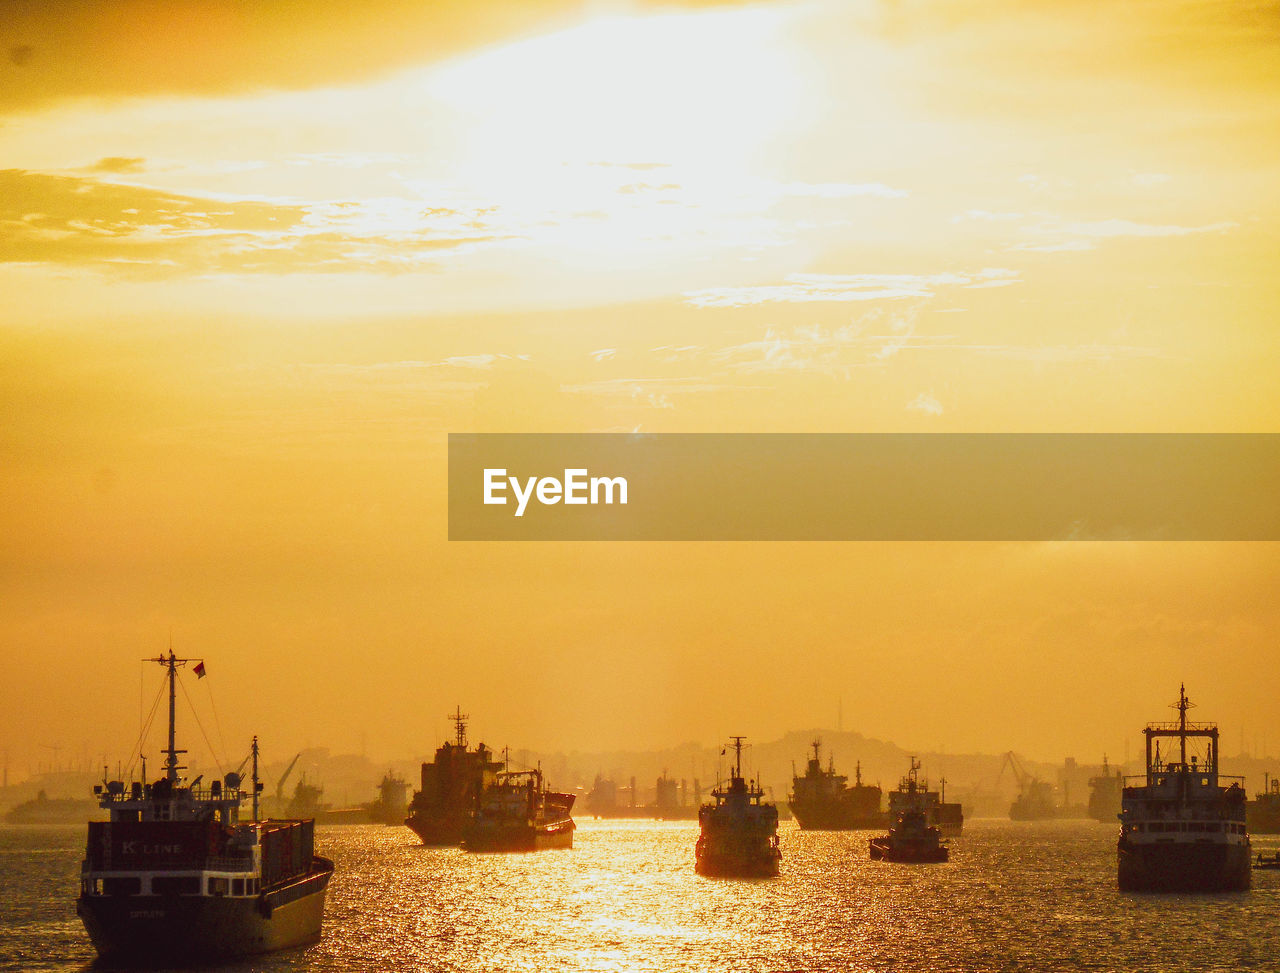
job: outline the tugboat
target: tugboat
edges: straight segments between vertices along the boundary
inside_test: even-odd
[[[820,740],[813,740],[813,756],[808,760],[804,777],[793,774],[793,788],[788,804],[802,830],[848,830],[881,827],[887,819],[880,808],[882,793],[879,786],[862,783],[860,761],[855,766],[855,783],[852,788],[847,785],[847,777],[835,773],[833,759],[829,757],[828,769],[822,769],[820,760]]]
[[[498,852],[531,851],[572,847],[573,833],[576,826],[570,814],[576,795],[546,790],[540,768],[529,771],[503,771],[484,791],[479,806],[463,828],[461,844],[464,850],[476,852]]]
[[[928,824],[924,809],[917,808],[904,811],[888,834],[869,839],[870,859],[904,863],[928,863],[947,862],[949,854],[948,846],[941,838],[941,830]]]
[[[1246,810],[1247,825],[1251,834],[1280,834],[1280,779],[1264,775],[1264,790],[1255,795],[1255,799],[1247,803]]]
[[[897,790],[888,793],[888,822],[896,822],[906,810],[919,805],[925,812],[927,823],[933,827],[937,827],[944,836],[958,836],[962,833],[964,817],[961,803],[945,802],[945,791],[946,779],[942,777],[940,791],[929,790],[928,780],[920,781],[916,775],[921,766],[912,754],[910,774],[901,779]]]
[[[1188,723],[1187,712],[1192,705],[1180,686],[1176,723],[1149,723],[1144,730],[1146,741],[1146,775],[1127,778],[1122,794],[1121,827],[1117,848],[1119,888],[1123,891],[1190,892],[1247,890],[1251,886],[1251,846],[1247,826],[1243,778],[1225,777],[1218,772],[1219,730],[1214,723]],[[1178,740],[1176,759],[1166,761],[1160,754],[1160,739]],[[1188,755],[1188,741],[1207,741],[1205,753]]]
[[[699,875],[721,877],[772,877],[778,875],[781,857],[777,833],[778,813],[774,805],[763,802],[764,792],[755,781],[748,783],[741,774],[741,757],[745,736],[732,736],[732,745],[735,751],[735,769],[727,787],[718,786],[711,791],[714,803],[701,806],[699,810],[700,835],[695,847],[695,870]]]
[[[246,794],[235,771],[201,788],[199,777],[189,782],[181,777],[175,738],[175,669],[196,661],[195,672],[203,673],[203,661],[176,658],[172,651],[153,660],[167,669],[169,716],[164,776],[154,782],[117,780],[95,787],[100,807],[109,811],[110,821],[90,822],[77,911],[97,951],[105,961],[205,963],[311,943],[320,937],[326,889],[334,869],[333,862],[314,854],[314,820],[258,820],[258,742],[252,739],[253,787]],[[253,820],[240,822],[239,805],[252,794]]]
[[[437,748],[433,762],[421,764],[421,789],[414,793],[405,823],[427,846],[456,846],[461,843],[464,826],[473,812],[477,809],[483,790],[495,781],[497,773],[503,769],[502,762],[494,760],[492,752],[482,742],[473,750],[468,749],[466,737],[466,717],[458,707],[450,719],[455,723],[455,739]]]
[[[938,827],[929,823],[928,809],[929,805],[927,783],[922,784],[917,776],[921,764],[912,756],[908,775],[901,780],[898,790],[900,808],[895,824],[886,835],[869,838],[869,853],[872,860],[884,860],[893,862],[922,863],[944,862],[948,860],[948,848]]]

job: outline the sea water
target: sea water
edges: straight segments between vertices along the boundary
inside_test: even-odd
[[[1016,823],[996,820],[969,821],[947,864],[913,865],[869,861],[866,832],[804,832],[787,822],[781,826],[782,876],[757,880],[708,879],[693,873],[695,822],[581,821],[572,850],[486,855],[423,847],[406,827],[326,826],[317,830],[318,851],[336,861],[322,940],[316,945],[211,968],[229,973],[312,971],[715,971],[1280,970],[1280,871],[1255,871],[1253,892],[1211,895],[1145,895],[1120,893],[1115,880],[1115,826],[1083,822]],[[83,971],[95,954],[73,909],[86,830],[82,827],[0,827],[0,970]],[[1259,837],[1254,852],[1280,848],[1280,838]]]

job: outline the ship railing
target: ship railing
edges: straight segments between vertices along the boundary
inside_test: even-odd
[[[1173,776],[1183,772],[1181,769],[1164,769],[1160,770],[1152,770],[1149,774],[1125,775],[1123,779],[1125,787],[1146,787],[1149,779],[1164,776]],[[1188,776],[1195,777],[1215,777],[1220,786],[1239,785],[1243,790],[1246,778],[1242,775],[1210,774],[1200,770],[1193,771],[1189,765],[1185,771]]]
[[[211,856],[205,860],[204,869],[208,871],[214,871],[240,873],[253,871],[253,856],[235,857],[219,857]]]
[[[158,795],[154,786],[146,785],[135,795],[129,787],[121,791],[111,791],[104,788],[94,796],[101,806],[116,803],[127,803],[133,801],[166,800],[179,799],[184,795],[189,795],[195,802],[218,801],[242,801],[248,796],[236,788],[224,788],[215,794],[210,788],[180,788],[165,795]]]
[[[1172,732],[1177,733],[1181,731],[1182,726],[1177,720],[1167,722],[1149,722],[1146,726],[1147,730],[1162,732]],[[1185,729],[1189,732],[1204,732],[1218,729],[1216,723],[1208,722],[1189,722],[1185,723]]]

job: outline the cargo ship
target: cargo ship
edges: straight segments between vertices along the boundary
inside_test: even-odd
[[[820,759],[820,739],[812,742],[813,756],[808,759],[804,776],[793,775],[793,787],[787,803],[802,830],[849,830],[882,827],[888,818],[881,810],[882,791],[879,786],[862,783],[860,760],[855,767],[855,784],[849,788],[846,776],[835,773],[833,758],[829,756],[828,767],[823,770]]]
[[[1187,712],[1191,705],[1182,686],[1178,702],[1172,705],[1179,713],[1177,722],[1149,723],[1144,730],[1146,745],[1146,775],[1126,778],[1122,794],[1121,829],[1117,844],[1118,884],[1122,891],[1186,892],[1247,890],[1251,884],[1251,844],[1246,822],[1246,797],[1242,778],[1219,775],[1219,730],[1214,723],[1188,723]],[[1177,740],[1176,751],[1167,757],[1161,755],[1160,741]],[[1203,746],[1203,752],[1188,754],[1189,745]]]
[[[109,821],[90,822],[77,911],[99,956],[106,961],[199,964],[308,944],[320,938],[326,891],[334,863],[314,854],[313,820],[258,820],[258,738],[252,739],[253,784],[247,793],[235,771],[201,786],[202,775],[191,782],[181,777],[175,738],[175,669],[197,660],[177,659],[172,651],[153,660],[166,668],[169,700],[168,742],[163,776],[154,782],[137,781],[112,780],[94,787],[100,807],[109,813]],[[252,798],[253,820],[240,821],[241,803]]]
[[[1123,784],[1123,772],[1117,768],[1113,772],[1104,753],[1101,774],[1089,779],[1090,793],[1087,810],[1089,818],[1101,822],[1114,822],[1120,813]]]
[[[695,847],[695,870],[699,875],[719,877],[773,877],[779,874],[781,854],[777,832],[778,814],[775,805],[763,802],[764,790],[754,781],[748,782],[742,776],[740,760],[745,737],[734,735],[735,767],[727,786],[719,785],[711,791],[714,803],[702,805],[699,811],[700,834]]]
[[[505,852],[571,848],[576,825],[571,816],[575,795],[547,790],[540,768],[528,771],[502,771],[484,790],[478,806],[463,827],[461,843],[464,850],[475,852]]]
[[[888,820],[896,822],[907,809],[914,806],[921,806],[925,812],[928,825],[938,828],[943,836],[957,836],[962,833],[964,817],[961,804],[945,801],[945,777],[940,781],[941,791],[930,791],[927,780],[921,781],[916,777],[921,765],[913,754],[909,759],[911,768],[908,775],[901,779],[897,789],[888,794]]]
[[[477,810],[483,790],[495,781],[497,773],[503,769],[502,762],[494,760],[492,752],[482,742],[473,750],[468,748],[466,736],[466,716],[458,709],[449,717],[455,724],[455,740],[445,742],[436,750],[433,762],[421,764],[420,790],[414,793],[404,822],[427,846],[456,846],[461,843],[464,826],[472,813]]]

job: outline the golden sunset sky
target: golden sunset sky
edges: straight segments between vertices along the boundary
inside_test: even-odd
[[[288,752],[309,743],[401,757],[433,748],[458,701],[489,744],[551,749],[647,748],[835,724],[910,746],[1098,760],[1166,711],[1181,679],[1229,744],[1279,741],[1280,552],[1275,544],[451,544],[445,539],[445,444],[448,431],[845,432],[1280,432],[1280,13],[1274,3],[1144,0],[1106,5],[1081,0],[720,3],[375,1],[364,3],[90,0],[75,5],[9,2],[0,16],[0,741],[17,767],[49,751],[126,757],[137,731],[138,660],[168,647],[207,659],[223,730]]]

